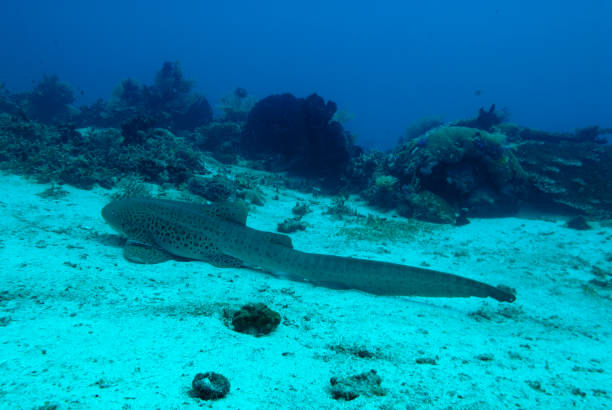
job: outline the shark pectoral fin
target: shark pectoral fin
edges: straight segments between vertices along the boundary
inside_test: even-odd
[[[149,264],[155,264],[164,262],[173,259],[173,255],[163,250],[144,243],[133,241],[128,241],[124,247],[124,258],[129,261],[134,263]]]
[[[349,286],[345,284],[339,282],[327,281],[317,281],[313,282],[308,282],[310,283],[314,286],[322,287],[334,290],[349,290],[353,289]]]
[[[210,264],[216,267],[223,268],[238,268],[244,266],[243,261],[237,258],[221,253],[210,252],[212,253],[198,255],[198,260],[200,260]]]
[[[270,274],[277,278],[281,278],[290,280],[298,282],[307,283],[313,286],[318,287],[322,287],[335,290],[349,290],[353,288],[345,284],[335,281],[317,280],[313,281],[298,275],[284,271],[266,271]]]

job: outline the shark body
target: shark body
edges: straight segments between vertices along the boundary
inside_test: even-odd
[[[491,297],[499,301],[513,302],[516,296],[504,286],[496,287],[457,275],[421,268],[385,262],[303,252],[293,249],[290,236],[257,230],[246,226],[247,209],[243,203],[227,203],[207,205],[167,200],[143,198],[129,198],[111,202],[103,208],[102,215],[108,224],[129,239],[123,252],[127,260],[142,263],[156,263],[177,257],[204,261],[218,267],[258,266],[273,272],[281,272],[297,279],[329,287],[361,290],[370,294],[437,297]]]

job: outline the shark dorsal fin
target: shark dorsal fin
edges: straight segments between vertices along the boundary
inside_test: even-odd
[[[286,235],[273,233],[269,233],[271,242],[278,245],[290,248],[293,248],[291,239],[290,237]]]
[[[245,203],[241,202],[228,202],[224,202],[214,203],[210,205],[211,210],[213,211],[215,215],[226,220],[242,225],[246,225],[246,222],[248,214],[248,209]]]
[[[178,208],[186,209],[192,212],[201,213],[220,218],[242,225],[246,225],[246,221],[248,214],[248,208],[245,203],[240,201],[234,202],[226,201],[207,204],[194,202],[184,202],[169,200],[156,199],[153,201],[158,202],[165,203]]]

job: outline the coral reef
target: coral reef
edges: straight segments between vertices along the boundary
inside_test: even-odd
[[[446,201],[441,197],[427,190],[405,196],[404,201],[398,209],[398,213],[404,217],[415,218],[423,221],[437,223],[447,223],[449,224],[456,223],[456,214],[454,208]]]
[[[216,159],[224,163],[235,163],[239,154],[240,142],[242,127],[239,123],[233,122],[223,122],[215,121],[198,128],[193,132],[188,135],[188,139],[194,141],[197,147],[208,152]]]
[[[256,98],[248,93],[244,88],[238,87],[231,93],[223,97],[217,107],[223,112],[222,120],[224,121],[236,123],[244,123],[247,121],[249,113],[256,103]]]
[[[143,140],[138,144],[124,144],[125,138],[118,129],[95,129],[91,128],[75,129],[69,126],[49,126],[29,121],[25,121],[7,114],[0,114],[0,163],[3,168],[19,174],[34,176],[39,183],[54,182],[69,184],[80,188],[91,189],[96,183],[103,187],[110,188],[121,178],[132,175],[141,177],[147,182],[180,184],[189,180],[194,173],[204,172],[200,154],[182,140],[167,130],[155,128],[146,131],[139,137]]]
[[[401,200],[398,178],[390,175],[381,175],[374,178],[374,183],[361,193],[362,197],[366,199],[369,204],[385,210],[389,210],[395,208]]]
[[[583,214],[596,219],[607,219],[612,218],[612,144],[604,145],[591,142],[553,142],[546,142],[526,141],[516,147],[515,153],[518,160],[528,177],[528,189],[525,196],[531,205],[544,209]]]
[[[454,125],[459,126],[478,129],[491,132],[495,126],[500,124],[506,120],[508,116],[506,112],[501,112],[496,111],[495,104],[492,104],[488,111],[481,107],[479,110],[478,116],[474,119],[457,121]]]
[[[551,143],[561,143],[565,142],[576,143],[588,143],[605,144],[608,142],[604,135],[612,134],[612,128],[602,128],[596,125],[578,129],[573,132],[551,132],[522,127],[512,123],[502,123],[495,127],[496,130],[508,136],[509,141],[515,142],[530,141],[535,141]]]
[[[505,145],[506,141],[505,134],[491,133],[474,128],[453,126],[438,128],[423,138],[407,142],[392,153],[386,164],[390,174],[398,178],[401,185],[403,199],[400,203],[404,214],[409,215],[408,209],[413,207],[413,214],[420,215],[423,210],[414,207],[426,199],[429,204],[438,204],[437,209],[445,208],[443,220],[447,220],[451,209],[467,208],[468,215],[491,216],[510,213],[518,209],[518,198],[524,186],[526,175],[511,149]],[[427,191],[434,195],[423,196],[422,191]]]
[[[273,170],[286,170],[296,175],[308,177],[322,177],[330,180],[338,177],[345,172],[350,160],[358,152],[349,135],[338,122],[332,121],[337,105],[329,100],[326,104],[319,95],[313,94],[306,98],[297,98],[290,94],[270,95],[257,102],[249,114],[247,123],[242,136],[242,150],[251,158],[265,161],[265,168]]]
[[[411,124],[406,130],[405,134],[399,141],[400,145],[411,140],[416,139],[426,134],[427,132],[440,126],[443,124],[442,118],[437,116],[428,116],[420,119]]]
[[[109,102],[99,100],[78,110],[70,105],[76,100],[72,87],[54,75],[43,77],[30,92],[11,94],[0,82],[0,167],[17,173],[31,175],[41,182],[63,183],[90,189],[95,183],[108,188],[127,177],[136,177],[145,182],[180,185],[185,184],[192,193],[210,200],[244,199],[255,205],[263,205],[266,198],[258,187],[260,180],[249,177],[230,179],[220,175],[204,179],[203,159],[212,157],[225,164],[236,164],[248,157],[253,168],[289,172],[289,176],[279,184],[310,192],[346,195],[357,193],[371,205],[383,210],[396,210],[401,216],[439,223],[467,224],[472,216],[484,217],[514,214],[522,205],[586,216],[592,220],[612,218],[612,150],[607,138],[612,129],[592,126],[569,132],[550,132],[532,129],[507,122],[507,113],[498,111],[494,105],[479,110],[477,117],[444,125],[439,117],[426,117],[411,125],[397,147],[389,152],[364,151],[355,145],[352,137],[339,123],[348,116],[344,112],[338,113],[336,104],[315,94],[300,99],[288,93],[268,96],[257,102],[245,89],[239,88],[222,98],[218,106],[222,115],[214,121],[211,106],[205,98],[194,91],[194,83],[184,78],[179,62],[164,62],[151,84],[141,84],[131,79],[123,80],[115,89]],[[357,216],[340,197],[328,212],[337,217]],[[279,230],[287,232],[306,227],[298,215],[279,225]]]
[[[428,127],[415,127],[416,131],[400,145],[389,153],[364,152],[353,159],[344,177],[349,190],[357,192],[370,204],[386,210],[395,209],[402,216],[438,223],[454,223],[459,226],[469,223],[468,216],[490,217],[514,214],[523,204],[549,210],[586,214],[597,219],[610,218],[612,214],[612,166],[612,146],[604,144],[604,137],[610,130],[596,126],[583,128],[571,133],[552,133],[535,130],[504,122],[505,114],[498,114],[493,105],[489,110],[481,109],[478,118],[456,122],[451,126],[438,126],[423,132]]]
[[[37,84],[33,91],[26,96],[26,113],[29,118],[48,123],[57,123],[69,120],[71,114],[69,105],[75,101],[75,96],[72,87],[68,84],[59,80],[58,76],[54,75],[45,75]]]
[[[191,178],[188,184],[188,188],[191,193],[202,197],[213,202],[225,201],[231,198],[236,198],[238,188],[235,182],[221,175],[215,175],[210,178],[206,178],[198,176]]]
[[[90,106],[81,107],[81,114],[75,119],[80,126],[89,126],[118,127],[123,123],[131,121],[135,117],[143,116],[154,119],[153,126],[160,128],[167,128],[174,131],[191,130],[211,122],[213,117],[212,108],[204,96],[193,92],[194,81],[184,80],[182,71],[178,62],[164,62],[161,68],[156,75],[153,85],[143,85],[132,79],[126,79],[114,88],[112,97],[108,103],[99,101]]]

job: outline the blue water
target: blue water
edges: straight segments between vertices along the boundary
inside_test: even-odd
[[[479,107],[494,103],[509,110],[512,120],[523,125],[553,131],[567,131],[593,124],[610,127],[612,84],[612,23],[612,3],[604,0],[570,1],[435,1],[421,2],[389,1],[376,3],[347,1],[267,2],[238,1],[213,3],[208,1],[107,1],[102,2],[25,0],[3,4],[0,19],[1,54],[0,79],[12,91],[28,90],[45,73],[56,74],[82,92],[78,104],[90,103],[99,98],[109,98],[114,86],[127,76],[149,84],[164,60],[181,61],[186,78],[194,79],[213,105],[238,85],[259,97],[286,91],[302,97],[315,91],[355,116],[346,126],[357,135],[359,144],[380,147],[392,146],[410,123],[426,115],[442,115],[446,121],[473,116]]]

